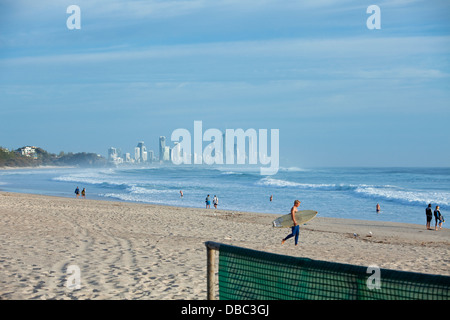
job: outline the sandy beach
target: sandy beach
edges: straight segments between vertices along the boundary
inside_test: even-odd
[[[450,231],[445,227],[441,231],[428,230],[422,225],[327,218],[319,216],[300,228],[300,246],[295,247],[292,238],[281,246],[281,239],[289,233],[290,229],[275,229],[270,225],[277,215],[209,209],[173,207],[131,203],[57,197],[0,192],[0,299],[116,299],[201,300],[206,299],[206,256],[205,241],[212,241],[276,253],[322,260],[367,266],[375,264],[382,268],[450,276]],[[69,266],[76,266],[80,269],[81,288],[74,290],[66,287]]]

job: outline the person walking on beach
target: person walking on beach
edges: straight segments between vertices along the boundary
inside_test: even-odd
[[[427,221],[426,226],[428,230],[432,229],[430,228],[430,224],[432,219],[433,212],[432,211],[432,206],[430,203],[426,209],[426,217]]]
[[[80,191],[78,185],[75,190],[76,198],[78,198],[80,194]]]
[[[215,208],[216,209],[217,209],[218,201],[218,199],[216,195],[215,194],[213,200],[213,204]]]
[[[205,200],[206,204],[206,208],[210,208],[210,198],[209,194],[208,194]]]
[[[295,246],[299,245],[298,244],[298,241],[300,229],[300,227],[297,223],[295,217],[295,213],[296,213],[301,202],[299,200],[295,200],[294,202],[294,206],[291,209],[291,216],[294,223],[294,225],[291,229],[291,233],[282,240],[282,244],[284,244],[286,240],[287,240],[292,237],[295,237]]]
[[[436,209],[434,210],[435,222],[435,230],[437,230],[437,226],[439,225],[439,229],[442,229],[443,216],[441,214],[439,208],[439,206],[436,206]]]
[[[85,200],[86,195],[86,191],[84,187],[81,193],[83,199],[84,198]]]

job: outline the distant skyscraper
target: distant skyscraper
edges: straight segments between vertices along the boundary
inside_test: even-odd
[[[116,148],[116,151],[117,157],[121,157],[122,159],[122,152],[121,148]]]
[[[136,162],[140,162],[140,149],[139,147],[135,147],[135,156],[134,158]]]
[[[108,158],[111,162],[116,156],[117,158],[117,152],[116,148],[112,147],[111,146],[108,150]]]
[[[140,162],[146,162],[147,160],[147,153],[146,148],[143,141],[142,141],[138,143],[137,148],[141,149],[140,150],[139,155]]]
[[[166,145],[165,139],[166,140],[165,136],[160,136],[159,141],[159,159],[160,161],[164,161],[164,157]]]
[[[108,160],[113,163],[117,165],[121,163],[123,163],[123,159],[120,157],[117,149],[113,147],[110,147],[108,150]],[[119,152],[121,152],[120,150],[119,148]]]
[[[153,162],[154,156],[154,154],[153,150],[149,150],[147,155],[148,159],[149,162]]]
[[[181,151],[179,142],[174,142],[174,146],[172,150],[171,151],[170,160],[175,159],[180,159],[181,157]]]
[[[163,157],[163,161],[170,161],[170,154],[171,150],[169,146],[165,146],[164,151]]]

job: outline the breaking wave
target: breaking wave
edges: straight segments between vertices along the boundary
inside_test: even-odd
[[[395,186],[387,185],[368,185],[360,184],[356,185],[348,184],[315,184],[301,183],[278,179],[270,178],[264,178],[259,180],[256,184],[262,186],[281,188],[294,188],[306,190],[331,191],[349,192],[356,196],[396,202],[403,204],[418,205],[425,205],[429,203],[442,206],[446,206],[450,205],[450,192],[420,191],[422,190],[406,190]]]

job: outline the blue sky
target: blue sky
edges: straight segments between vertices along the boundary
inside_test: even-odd
[[[139,141],[156,150],[159,135],[170,136],[174,129],[183,128],[193,131],[194,120],[202,120],[204,129],[280,129],[280,165],[285,166],[310,167],[315,166],[448,166],[450,162],[450,26],[450,2],[410,0],[379,1],[327,0],[309,1],[254,0],[132,1],[43,1],[5,0],[0,3],[0,145],[11,149],[33,144],[55,153],[61,151],[106,153],[111,145],[130,153]],[[81,30],[68,30],[66,8],[73,3],[81,7]],[[381,30],[368,30],[366,8],[374,3],[381,8]]]

